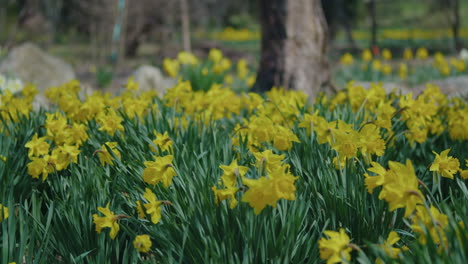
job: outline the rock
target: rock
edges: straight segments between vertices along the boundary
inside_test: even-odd
[[[387,94],[393,91],[396,91],[397,94],[401,93],[402,94],[406,94],[412,91],[407,87],[405,85],[400,83],[386,82],[382,82],[382,87],[385,91]],[[355,81],[355,85],[359,85],[365,88],[365,89],[369,89],[370,88],[372,83],[379,83],[377,82],[357,81]]]
[[[457,76],[455,77],[450,77],[443,79],[426,82],[428,83],[435,84],[440,88],[441,92],[450,97],[468,97],[468,76]],[[413,88],[419,93],[422,92],[426,87],[426,85],[421,85]]]
[[[158,95],[163,95],[167,89],[172,87],[177,83],[174,79],[166,77],[162,74],[160,69],[156,67],[148,65],[143,65],[138,68],[132,75],[134,78],[135,82],[137,82],[141,91],[156,90],[158,93]]]
[[[18,78],[25,82],[31,83],[37,86],[38,90],[41,92],[52,86],[58,86],[75,78],[75,74],[71,65],[58,58],[48,54],[35,45],[30,43],[25,43],[13,49],[4,60],[0,61],[0,73],[1,73]]]
[[[433,84],[439,87],[441,92],[449,97],[468,97],[468,76],[457,76],[438,80],[432,80],[425,83],[412,87],[408,87],[406,84],[402,83],[382,82],[382,86],[387,93],[389,93],[395,89],[397,93],[406,94],[412,92],[414,96],[421,94],[426,88],[427,84]],[[366,89],[370,89],[371,82],[360,81],[356,81],[355,84],[360,85]]]

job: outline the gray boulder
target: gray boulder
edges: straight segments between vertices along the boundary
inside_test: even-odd
[[[156,90],[159,95],[163,95],[167,89],[172,87],[177,83],[174,79],[166,77],[162,74],[160,69],[156,67],[148,65],[143,65],[136,69],[132,75],[134,78],[135,82],[137,82],[141,91]]]
[[[398,94],[406,94],[410,92],[411,92],[410,88],[401,83],[385,82],[382,83],[382,88],[384,89],[387,94],[394,91]],[[359,85],[366,89],[368,89],[372,86],[370,85],[374,82],[362,81],[355,81],[355,85]]]
[[[412,87],[410,87],[403,83],[383,82],[382,85],[387,94],[388,93],[394,90],[399,94],[406,94],[412,92],[414,96],[421,94],[426,88],[428,84],[432,84],[437,85],[440,89],[440,91],[450,98],[453,97],[468,97],[468,76],[457,76],[438,80],[427,81],[426,83],[422,84]],[[356,81],[354,85],[362,85],[365,89],[369,89],[371,85],[371,82],[360,81]]]
[[[444,79],[429,81],[428,82],[436,85],[440,88],[441,92],[445,94],[449,97],[464,97],[464,98],[468,97],[468,76],[457,76],[453,77],[449,77]],[[421,85],[414,88],[415,91],[422,92],[426,87],[426,85]]]
[[[13,49],[4,60],[0,61],[0,73],[1,73],[18,78],[25,82],[31,83],[36,85],[39,91],[43,92],[43,91],[52,86],[58,86],[75,78],[75,74],[71,65],[60,59],[48,54],[35,45],[30,43],[25,43]]]

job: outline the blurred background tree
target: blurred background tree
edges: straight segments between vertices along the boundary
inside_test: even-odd
[[[183,49],[190,50],[197,55],[204,55],[213,47],[222,49],[225,55],[234,60],[241,57],[247,57],[250,63],[260,66],[259,87],[263,87],[263,79],[266,60],[261,58],[262,41],[260,32],[265,23],[260,17],[265,10],[275,5],[275,1],[247,0],[181,0],[177,1],[147,0],[132,1],[128,0],[0,0],[0,47],[4,51],[24,42],[34,42],[49,52],[64,58],[77,68],[78,76],[86,76],[87,71],[98,72],[119,71],[118,67],[127,74],[130,69],[141,64],[151,64],[160,66],[164,57],[173,57]],[[346,51],[357,55],[363,49],[376,45],[381,48],[388,48],[398,55],[407,47],[416,48],[422,46],[427,47],[430,52],[436,50],[446,53],[460,51],[468,42],[468,22],[463,19],[468,13],[468,1],[452,0],[320,0],[328,29],[327,38],[329,46],[327,56],[333,64]],[[300,74],[289,74],[287,86],[294,87]],[[241,40],[229,35],[236,30],[244,34]],[[281,78],[275,77],[278,81],[272,83],[285,83],[283,74]],[[281,35],[281,26],[275,34]],[[299,5],[306,6],[306,2],[301,1]],[[183,12],[185,5],[187,11]]]
[[[328,71],[326,59],[327,41],[327,27],[320,0],[260,0],[260,19],[262,31],[261,50],[261,57],[257,77],[257,81],[254,88],[258,91],[270,90],[274,86],[278,87],[282,86],[291,89],[301,90],[314,99],[323,83],[328,80]]]

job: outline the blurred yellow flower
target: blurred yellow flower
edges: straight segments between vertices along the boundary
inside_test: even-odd
[[[215,63],[217,63],[221,61],[223,57],[222,51],[218,49],[214,48],[209,51],[208,59]]]
[[[384,63],[386,64],[383,64],[382,68],[382,72],[386,75],[390,75],[392,72],[392,68],[390,64]]]
[[[423,47],[421,47],[417,49],[416,54],[416,58],[423,60],[427,59],[429,55],[427,49]]]
[[[198,64],[198,58],[193,54],[189,52],[184,51],[180,51],[178,55],[178,61],[182,64],[194,65]]]
[[[397,258],[398,254],[401,252],[401,248],[397,248],[392,246],[397,243],[400,239],[399,235],[395,231],[391,231],[388,236],[387,240],[383,243],[385,244],[380,245],[380,249],[381,247],[389,257],[393,258]]]
[[[372,61],[372,68],[376,71],[381,71],[383,67],[383,66],[380,60],[379,60],[376,59]]]
[[[464,180],[468,179],[468,169],[464,170],[460,170],[460,176],[464,179],[466,179]],[[468,159],[466,159],[465,162],[466,163],[465,166],[468,167]]]
[[[399,68],[399,78],[403,80],[406,80],[408,75],[408,68],[407,64],[403,63],[400,63]]]
[[[0,202],[0,222],[1,222],[9,217],[9,211],[7,207],[2,205]]]
[[[140,235],[136,236],[133,242],[134,247],[140,252],[147,253],[150,249],[152,245],[149,235],[144,234],[146,235]]]
[[[179,70],[180,66],[178,61],[174,59],[166,58],[163,60],[163,67],[165,71],[170,77],[175,78],[176,78],[179,72]]]
[[[413,53],[411,49],[410,48],[406,48],[404,49],[403,58],[406,60],[412,60],[413,58]]]
[[[392,58],[392,54],[390,50],[386,48],[382,50],[382,58],[385,60],[391,60]]]
[[[324,231],[324,233],[328,238],[323,237],[318,241],[319,245],[320,259],[327,260],[327,264],[339,263],[344,262],[348,262],[352,259],[350,253],[353,249],[349,246],[350,242],[350,239],[343,228],[340,228],[339,232],[333,231]]]
[[[372,59],[373,58],[372,53],[370,50],[371,49],[365,49],[362,53],[362,60],[365,62],[370,62]]]
[[[237,74],[240,79],[244,79],[248,77],[247,76],[249,71],[247,64],[247,61],[244,59],[240,59],[237,63]]]
[[[130,77],[129,77],[126,84],[126,88],[128,91],[132,91],[135,92],[139,90],[139,87],[137,81],[136,83],[133,76],[132,76]]]
[[[145,213],[143,209],[143,207],[140,201],[136,201],[136,207],[138,215],[138,218],[143,219],[145,218]]]
[[[345,53],[340,59],[340,63],[343,65],[349,65],[353,64],[353,56],[349,53]]]
[[[428,211],[424,205],[418,205],[415,213],[412,219],[413,224],[410,226],[412,230],[420,235],[419,238],[420,243],[426,244],[427,240],[425,229],[427,230],[431,238],[436,244],[443,245],[447,245],[447,238],[445,233],[444,228],[448,226],[448,216],[440,212],[437,208],[431,205]]]

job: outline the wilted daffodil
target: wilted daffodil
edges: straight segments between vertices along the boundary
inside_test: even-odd
[[[328,239],[324,237],[319,240],[319,245],[320,259],[327,260],[327,264],[339,263],[344,262],[349,262],[351,259],[350,252],[352,251],[352,247],[350,247],[350,239],[343,228],[340,228],[339,232],[333,231],[325,231],[324,234],[329,237]]]
[[[450,148],[441,152],[440,155],[435,152],[433,152],[436,156],[430,168],[430,171],[434,171],[440,173],[441,176],[452,179],[454,178],[454,174],[458,172],[460,165],[460,163],[458,159],[448,155],[449,151],[450,152]]]

